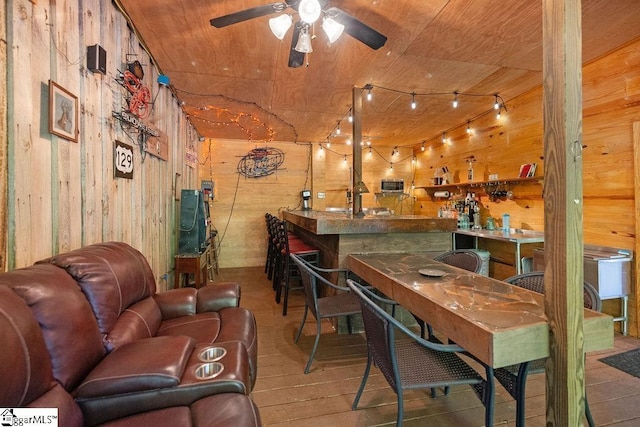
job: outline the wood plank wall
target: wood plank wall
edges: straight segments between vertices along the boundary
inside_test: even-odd
[[[363,207],[387,206],[397,213],[412,213],[434,216],[444,201],[433,201],[423,189],[409,190],[412,180],[418,186],[428,185],[437,167],[447,165],[458,181],[466,181],[467,165],[463,158],[474,155],[474,180],[488,180],[490,174],[498,174],[500,179],[517,177],[521,163],[538,163],[537,176],[544,175],[542,111],[542,87],[506,101],[508,111],[497,121],[493,112],[471,123],[472,136],[466,134],[467,122],[449,133],[447,144],[442,144],[438,135],[425,145],[425,151],[412,143],[398,147],[399,155],[391,157],[392,147],[384,146],[384,141],[372,139],[370,156],[368,146],[363,147],[363,180],[372,193],[363,195]],[[255,266],[264,262],[266,243],[264,213],[300,207],[300,189],[313,189],[313,208],[323,210],[328,207],[347,207],[346,191],[349,187],[352,147],[339,139],[326,148],[326,142],[312,144],[311,175],[307,176],[308,146],[303,144],[271,143],[286,152],[284,167],[271,177],[257,179],[239,178],[236,169],[239,159],[257,145],[246,141],[207,140],[200,148],[200,179],[213,179],[216,183],[216,200],[212,203],[214,223],[223,237],[220,267]],[[583,131],[584,241],[588,244],[611,246],[635,250],[632,122],[640,119],[640,41],[636,41],[585,66],[583,70]],[[503,213],[510,213],[512,227],[543,231],[544,227],[543,182],[513,185],[514,200],[491,201],[480,192],[482,223],[488,215],[500,218]],[[410,197],[400,202],[397,198],[377,197],[381,178],[404,178]],[[492,256],[505,261],[491,266],[497,277],[506,277],[514,273],[513,267],[505,264],[512,256],[505,247],[490,247]],[[632,295],[630,333],[637,336],[637,297]],[[613,314],[618,311],[617,300],[605,301],[605,311]],[[318,193],[324,193],[326,198],[318,199]],[[366,130],[366,113],[362,124]]]
[[[640,41],[636,41],[583,67],[583,137],[584,243],[635,250],[635,220],[634,201],[633,122],[640,118]],[[416,150],[419,165],[416,174],[416,184],[427,185],[436,167],[447,165],[454,175],[460,176],[460,182],[465,182],[467,166],[463,158],[474,155],[475,180],[487,180],[489,174],[498,174],[499,178],[515,178],[522,163],[538,162],[537,176],[543,176],[544,167],[542,133],[542,87],[507,101],[508,112],[498,121],[492,113],[471,124],[473,131],[472,136],[467,136],[465,123],[449,135],[449,143],[434,142],[423,152]],[[494,202],[480,191],[482,224],[488,215],[500,218],[503,213],[510,213],[512,227],[544,231],[543,183],[512,186],[514,199]],[[433,201],[423,190],[416,190],[416,213],[434,216],[444,202],[440,200]],[[638,284],[634,274],[634,285],[630,303],[630,334],[638,336]],[[605,301],[604,311],[613,314],[619,311],[618,300]],[[514,272],[497,264],[498,275],[504,277]],[[498,258],[504,256],[496,246]]]
[[[172,286],[173,255],[177,244],[176,226],[179,213],[174,186],[177,173],[184,188],[198,187],[198,170],[184,163],[185,147],[198,145],[198,137],[171,91],[155,83],[160,72],[125,18],[110,1],[98,0],[76,1],[63,0],[55,2],[7,2],[8,82],[6,87],[8,100],[8,220],[5,270],[26,266],[42,258],[93,243],[114,240],[127,242],[146,255],[156,276],[160,291]],[[113,111],[121,111],[125,102],[124,89],[116,80],[127,63],[136,60],[142,64],[145,74],[143,82],[151,91],[154,102],[147,124],[168,135],[169,153],[167,162],[148,154],[142,155],[137,139],[137,133],[112,117]],[[79,98],[79,136],[77,144],[48,133],[48,82],[51,78]],[[134,172],[131,180],[114,177],[113,156],[115,139],[134,147]],[[96,43],[107,51],[106,75],[90,72],[86,67],[86,48]]]

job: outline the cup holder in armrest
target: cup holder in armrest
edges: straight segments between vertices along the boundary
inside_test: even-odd
[[[209,362],[198,365],[195,371],[195,375],[197,379],[204,380],[208,380],[214,378],[222,373],[224,369],[224,364],[217,362]]]
[[[227,353],[226,349],[222,347],[207,347],[199,353],[198,357],[200,361],[205,362],[214,362],[218,361],[224,357]]]

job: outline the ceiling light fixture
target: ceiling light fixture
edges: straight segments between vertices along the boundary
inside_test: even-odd
[[[298,12],[302,21],[311,24],[315,22],[320,16],[322,11],[320,4],[318,0],[301,0],[298,6]]]
[[[412,109],[416,109],[417,106],[415,98],[415,93],[412,93],[412,98],[411,107]]]
[[[272,32],[278,39],[283,40],[284,36],[292,24],[292,20],[291,16],[287,14],[283,14],[278,16],[274,18],[269,19],[269,26]]]
[[[300,31],[298,41],[294,49],[295,51],[303,53],[312,53],[313,51],[311,44],[311,36],[309,32],[309,25],[303,25]]]
[[[458,96],[459,92],[457,91],[456,91],[454,93],[454,99],[452,104],[453,108],[457,108],[458,104]]]
[[[345,28],[345,26],[339,23],[333,19],[329,17],[323,19],[322,27],[329,40],[330,43],[334,43],[342,34]]]
[[[373,85],[371,84],[366,84],[364,87],[365,90],[368,90],[367,95],[367,101],[371,101],[372,99],[372,92]]]

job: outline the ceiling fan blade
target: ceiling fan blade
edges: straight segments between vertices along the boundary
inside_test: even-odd
[[[326,10],[326,16],[332,18],[339,23],[345,26],[344,31],[351,36],[375,50],[381,48],[387,42],[387,37],[379,32],[341,10],[335,7],[331,7]]]
[[[294,48],[296,47],[302,27],[298,24],[296,24],[293,31],[290,50],[290,54],[288,64],[289,67],[294,68],[300,67],[304,64],[305,54],[301,52],[296,51]]]
[[[234,24],[259,17],[275,13],[281,12],[289,6],[286,2],[275,2],[275,3],[251,8],[219,17],[210,20],[211,25],[217,28],[222,28]]]

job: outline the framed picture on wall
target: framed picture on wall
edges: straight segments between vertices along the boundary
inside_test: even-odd
[[[78,99],[70,92],[53,81],[49,79],[49,129],[50,133],[71,141],[77,142],[78,138]]]

